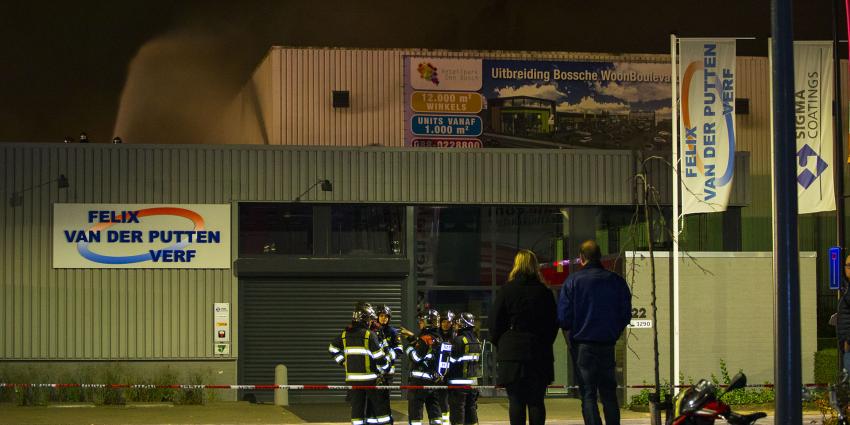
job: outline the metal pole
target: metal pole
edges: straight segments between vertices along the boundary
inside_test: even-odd
[[[794,86],[792,0],[772,0],[771,16],[772,20],[772,68],[773,92],[775,188],[774,199],[776,214],[774,248],[776,291],[776,337],[775,370],[776,411],[775,424],[802,424],[801,392],[802,387],[801,370],[800,312],[799,260],[797,227],[796,152],[794,101]]]
[[[833,22],[832,30],[833,42],[834,92],[833,107],[834,139],[834,151],[833,166],[834,188],[836,204],[836,221],[837,235],[836,242],[837,246],[843,249],[845,245],[845,228],[844,176],[843,143],[844,137],[842,121],[841,56],[839,52],[839,37],[838,30],[842,24],[840,15],[841,9],[840,0],[833,0],[832,4]],[[838,355],[838,371],[843,368],[842,356]],[[842,287],[836,293],[839,303],[842,295]],[[838,345],[838,353],[843,353],[841,341],[837,341]]]
[[[673,390],[671,390],[671,396],[679,385],[680,365],[679,296],[679,228],[679,201],[680,195],[679,152],[678,154],[679,142],[678,97],[678,74],[677,51],[677,41],[675,35],[671,35],[671,47],[672,113],[672,121],[671,125],[672,137],[672,180],[673,184],[672,191],[673,196],[672,207],[672,259],[672,295],[672,376]]]

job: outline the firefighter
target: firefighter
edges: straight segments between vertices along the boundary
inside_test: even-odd
[[[389,362],[377,334],[369,329],[376,317],[375,310],[370,304],[361,302],[356,305],[352,315],[352,322],[329,346],[329,351],[337,363],[345,368],[345,380],[348,385],[361,385],[365,386],[376,385],[377,381],[389,368]],[[387,424],[391,421],[389,409],[383,409],[377,390],[351,390],[349,394],[351,407],[351,425],[366,425],[366,407],[369,402],[373,407],[373,418],[368,422],[379,424]]]
[[[445,358],[450,358],[451,354],[451,344],[454,338],[454,327],[455,313],[451,310],[447,310],[441,314],[440,327],[440,335],[443,341],[442,350]],[[450,420],[450,414],[449,395],[446,389],[437,390],[437,396],[440,403],[441,415],[443,424],[449,424]],[[446,367],[446,372],[449,370]]]
[[[467,385],[471,386],[478,385],[478,378],[482,377],[481,358],[482,346],[475,332],[475,317],[472,313],[464,312],[455,319],[454,326],[457,332],[452,344],[451,366],[447,375],[447,384],[452,385]],[[451,425],[469,425],[478,423],[477,408],[478,390],[474,389],[449,389],[450,417]]]
[[[396,370],[395,367],[395,362],[403,353],[399,331],[390,325],[390,321],[392,316],[392,311],[390,307],[382,304],[377,307],[377,320],[374,328],[381,341],[381,345],[387,357],[389,365],[388,371],[378,380],[378,385],[392,385]],[[379,398],[382,405],[376,410],[385,410],[391,412],[390,403],[390,390],[378,390]],[[377,419],[373,416],[369,415],[367,421]],[[371,404],[367,409],[367,414],[372,412]],[[390,424],[394,423],[391,414]]]
[[[386,377],[390,382],[395,372],[395,361],[402,356],[404,352],[402,346],[400,333],[398,329],[390,325],[392,315],[392,311],[390,307],[386,305],[379,305],[377,309],[378,321],[380,335],[385,346],[385,350],[390,358],[390,367],[389,372]]]
[[[418,336],[408,338],[409,344],[406,349],[406,353],[410,361],[410,385],[435,385],[439,377],[439,353],[442,342],[439,334],[440,320],[439,312],[432,309],[426,309],[418,314],[418,324],[420,331]],[[422,389],[408,391],[408,415],[410,425],[422,425],[423,413],[423,407],[427,412],[431,425],[441,425],[441,413],[439,401],[436,396],[435,391]]]

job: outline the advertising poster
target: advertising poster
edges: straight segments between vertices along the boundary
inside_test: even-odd
[[[53,230],[53,268],[230,268],[231,260],[231,205],[189,204],[66,204],[58,203],[54,205]]]
[[[671,114],[670,71],[668,63],[491,59],[405,57],[405,93],[406,145],[423,147],[498,148],[565,148],[632,149],[647,151],[671,151]]]
[[[831,42],[794,42],[795,81],[795,120],[797,151],[798,212],[802,214],[829,211],[834,211],[836,207],[833,176],[833,120],[832,116],[833,88],[833,58]]]
[[[736,56],[735,40],[681,39],[679,46],[681,125],[679,153],[680,157],[679,167],[682,185],[682,214],[717,212],[726,210],[731,192],[734,174],[735,132],[735,88]]]

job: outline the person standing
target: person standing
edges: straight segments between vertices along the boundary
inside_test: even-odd
[[[597,403],[597,391],[602,402],[606,425],[620,424],[620,412],[616,393],[615,356],[615,344],[631,320],[631,293],[625,280],[617,274],[607,270],[602,266],[600,246],[594,241],[588,240],[580,246],[580,262],[582,269],[569,275],[561,289],[558,306],[558,319],[568,342],[582,401],[582,414],[586,425],[602,425]]]
[[[545,424],[546,414],[544,400],[547,386],[554,380],[554,361],[553,346],[558,330],[555,298],[552,292],[545,284],[539,270],[539,263],[535,254],[529,250],[520,250],[516,255],[507,283],[497,292],[490,321],[491,338],[497,349],[498,373],[497,383],[506,387],[509,399],[509,413],[511,425],[521,425],[526,423],[526,417],[531,425]]]
[[[352,313],[352,323],[331,342],[328,349],[338,365],[345,367],[345,380],[348,385],[356,385],[371,386],[376,384],[380,376],[388,370],[389,363],[377,334],[369,329],[376,317],[374,309],[370,304],[359,302]],[[373,407],[373,420],[369,423],[384,424],[390,423],[390,410],[381,408],[383,407],[377,390],[351,390],[349,394],[351,407],[351,425],[365,425],[367,415],[366,411],[367,403]]]
[[[451,349],[455,334],[453,324],[455,317],[455,313],[451,310],[445,310],[440,317],[440,336],[443,342],[441,346],[441,354],[448,365],[448,361],[451,356]],[[440,404],[441,414],[443,424],[448,424],[450,421],[450,410],[448,390],[443,389],[435,391]]]
[[[481,375],[481,360],[482,346],[475,331],[475,316],[471,313],[465,312],[458,315],[454,322],[454,326],[457,334],[452,342],[451,366],[447,375],[447,383],[451,385],[478,386],[478,379]],[[477,408],[477,401],[479,394],[478,389],[449,389],[450,419],[451,425],[469,425],[478,423]]]
[[[842,353],[842,361],[843,369],[850,371],[850,291],[845,285],[845,292],[838,304],[837,318],[836,323],[836,334]],[[844,270],[845,282],[850,281],[850,256],[846,256],[844,264]]]
[[[428,309],[419,313],[418,317],[419,335],[408,339],[409,344],[406,349],[406,353],[410,362],[410,385],[433,386],[438,378],[438,358],[442,341],[439,334],[440,316],[436,310]],[[441,425],[441,413],[439,401],[434,390],[422,389],[408,391],[408,416],[410,425],[422,425],[423,413],[423,407],[427,412],[431,425]]]
[[[399,330],[394,327],[390,324],[392,316],[392,309],[387,305],[382,304],[378,306],[377,311],[378,317],[377,322],[380,335],[386,351],[389,357],[390,365],[390,369],[386,377],[388,382],[392,382],[395,372],[395,362],[403,353],[403,348],[401,342],[401,338]],[[385,384],[390,385],[390,383]]]
[[[403,353],[399,331],[389,324],[393,313],[388,305],[383,304],[378,306],[377,311],[378,318],[376,323],[378,335],[389,362],[389,366],[388,370],[379,381],[379,385],[393,385],[393,381],[396,371],[395,363],[397,358]],[[390,390],[380,390],[379,395],[382,405],[379,409],[391,412],[390,403]],[[390,424],[394,423],[391,414]]]

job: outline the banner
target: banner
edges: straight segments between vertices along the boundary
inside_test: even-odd
[[[679,47],[680,97],[680,160],[679,164],[682,186],[682,214],[687,214],[726,211],[733,183],[735,152],[735,94],[736,48],[734,40],[680,39]]]
[[[457,58],[405,57],[405,142],[407,146],[478,148],[483,147],[506,148],[598,148],[669,152],[671,148],[671,115],[670,67],[668,63],[614,61],[575,61]]]
[[[214,268],[225,269],[230,268],[231,260],[231,205],[185,204],[172,205],[164,204],[66,204],[56,203],[54,207],[53,234],[53,268]]]
[[[833,89],[833,62],[831,42],[794,42],[795,86],[795,121],[797,152],[798,212],[802,214],[836,210],[833,175],[833,119],[832,115]]]

